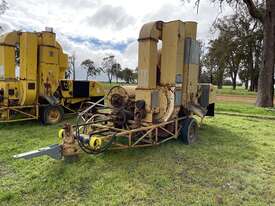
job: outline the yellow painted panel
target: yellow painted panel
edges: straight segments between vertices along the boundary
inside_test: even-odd
[[[6,92],[6,81],[1,81],[0,79],[0,90],[2,90],[3,88],[4,92],[4,98],[0,103],[0,107],[2,105],[6,105],[7,103],[6,94],[5,90]]]
[[[196,96],[196,92],[194,90],[195,85],[194,78],[196,78],[199,76],[196,76],[198,72],[198,65],[196,65],[186,64],[184,61],[183,70],[183,78],[182,91],[183,93],[182,98],[182,102],[183,106],[187,106],[187,103]],[[192,40],[196,40],[197,30],[197,23],[195,22],[190,22],[184,22],[185,38],[191,38]],[[193,69],[195,71],[190,71]],[[191,88],[190,86],[191,83]]]
[[[151,89],[156,88],[156,76],[157,56],[157,42],[153,40],[150,39],[146,40],[139,41],[138,58],[138,87],[141,88],[146,88]]]
[[[73,80],[67,80],[63,79],[58,81],[60,82],[59,83],[61,90],[62,97],[67,98],[68,98],[72,97],[73,91]],[[64,85],[61,85],[62,84]]]
[[[11,46],[0,46],[0,79],[14,79],[15,77],[15,48]]]
[[[189,64],[184,66],[184,76],[183,89],[183,93],[184,95],[182,97],[183,101],[183,105],[187,106],[187,102],[192,101],[196,102],[197,96],[197,85],[198,83],[199,65]]]
[[[73,92],[73,80],[60,80],[59,82],[61,89],[62,96],[65,98],[72,98]],[[104,88],[103,85],[95,81],[89,81],[89,96],[91,97],[100,96],[104,96],[105,94]],[[66,85],[66,88],[64,88],[64,85]]]
[[[184,21],[185,27],[185,38],[189,38],[196,39],[197,33],[197,22],[187,21],[185,23]]]
[[[146,110],[146,117],[143,119],[148,122],[152,122],[153,120],[153,112],[151,106],[151,97],[152,91],[155,91],[153,90],[149,90],[141,89],[137,88],[136,91],[136,96],[135,100],[137,101],[138,100],[144,100],[146,104],[145,108]]]
[[[65,77],[65,72],[68,68],[69,67],[68,64],[68,55],[63,53],[61,49],[59,49],[59,64],[60,70],[59,79],[64,79]]]
[[[31,80],[36,80],[37,76],[37,48],[38,42],[37,35],[34,33],[24,32],[20,37],[20,79]]]
[[[161,30],[163,22],[161,21],[153,21],[155,22],[150,22],[143,25],[140,31],[139,36],[139,40],[152,39],[156,40],[157,42],[161,36]]]
[[[39,64],[39,95],[43,96],[44,95],[48,96],[52,96],[57,89],[59,84],[58,77],[59,72],[58,65],[52,64],[46,64],[43,63]]]
[[[39,49],[39,62],[42,63],[54,64],[58,64],[59,55],[58,54],[58,49],[53,47],[44,46],[40,46]]]
[[[0,43],[8,45],[12,45],[15,46],[15,44],[19,42],[19,32],[15,31],[14,32],[10,32],[2,35],[0,37]]]
[[[39,44],[47,46],[51,46],[55,47],[56,45],[56,40],[55,33],[49,32],[47,32],[45,31],[41,33],[41,43]]]
[[[105,94],[104,89],[102,85],[102,84],[99,83],[95,81],[90,81],[89,83],[90,87],[89,94],[91,96],[104,96]]]
[[[182,72],[184,52],[184,23],[181,21],[174,21],[170,22],[164,23],[163,28],[162,41],[163,41],[162,45],[161,72],[161,84],[164,85],[175,85],[176,83],[176,75],[181,76],[181,82],[182,80]]]
[[[60,67],[62,67],[67,69],[68,67],[68,55],[63,53],[60,49],[59,52],[59,63]]]
[[[9,100],[20,100],[19,99],[20,92],[19,81],[15,80],[11,80],[9,81],[0,81],[0,89],[3,89],[4,91],[4,99],[1,103],[0,101],[0,105],[3,105],[8,106],[9,102]],[[13,92],[11,93],[9,93],[9,90],[13,90]],[[17,102],[19,101],[15,101]]]
[[[37,86],[36,81],[32,81],[22,80],[20,82],[20,104],[23,105],[31,105],[36,103],[37,91]]]
[[[189,74],[188,72],[189,78],[188,76],[189,82],[188,89],[189,97],[189,101],[195,102],[195,103],[197,102],[198,92],[198,79],[199,71],[199,67],[198,65],[190,64],[189,67]]]

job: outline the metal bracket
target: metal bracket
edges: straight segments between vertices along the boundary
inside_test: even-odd
[[[58,160],[62,159],[62,153],[61,155],[62,148],[61,150],[61,145],[57,144],[53,144],[43,148],[40,148],[40,149],[27,152],[12,156],[16,159],[20,159],[22,158],[28,160],[33,158],[42,156],[46,155],[54,159]]]
[[[56,97],[52,96],[48,96],[44,95],[43,98],[47,101],[48,101],[50,105],[57,105],[58,103],[58,99]]]

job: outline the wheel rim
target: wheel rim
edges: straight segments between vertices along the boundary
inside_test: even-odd
[[[50,110],[48,116],[49,123],[50,122],[55,122],[59,121],[61,115],[58,109],[54,108]]]

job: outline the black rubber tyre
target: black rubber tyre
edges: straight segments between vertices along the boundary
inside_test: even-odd
[[[186,144],[193,144],[198,138],[198,125],[196,119],[192,118],[186,118],[181,124],[181,128],[179,134],[179,139],[185,143]]]
[[[44,124],[54,124],[58,123],[63,120],[64,114],[64,110],[61,106],[57,105],[50,105],[48,106],[43,108],[41,112],[41,122]]]

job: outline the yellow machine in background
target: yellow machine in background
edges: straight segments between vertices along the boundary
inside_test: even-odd
[[[63,117],[64,112],[75,112],[80,109],[84,101],[97,101],[104,96],[104,92],[103,88],[99,83],[91,81],[76,81],[64,79],[65,71],[68,67],[68,56],[63,51],[61,46],[56,40],[56,35],[49,28],[48,31],[36,32],[10,32],[0,37],[0,122],[7,122],[34,119],[41,119],[43,123],[55,123],[60,121]],[[19,68],[19,77],[16,77],[16,68]]]

